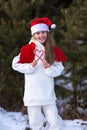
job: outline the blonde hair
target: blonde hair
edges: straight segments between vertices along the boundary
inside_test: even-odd
[[[55,42],[52,36],[48,33],[48,35],[47,39],[45,43],[45,58],[48,62],[49,64],[53,64],[53,63],[55,59],[55,57],[53,47],[55,46]]]

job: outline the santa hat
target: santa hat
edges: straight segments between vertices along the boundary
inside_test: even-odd
[[[41,17],[43,18],[38,18],[34,19],[31,23],[31,35],[32,35],[37,32],[40,31],[45,31],[50,32],[50,29],[48,28],[55,29],[56,27],[56,25],[52,23],[52,22],[49,18],[45,17]]]

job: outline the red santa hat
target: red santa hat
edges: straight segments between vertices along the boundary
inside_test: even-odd
[[[52,22],[49,18],[45,17],[41,17],[43,18],[38,18],[34,19],[31,23],[31,35],[32,35],[37,32],[40,31],[45,31],[50,32],[50,29],[48,28],[55,29],[56,27],[56,25],[52,23]]]

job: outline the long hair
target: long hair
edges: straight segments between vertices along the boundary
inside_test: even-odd
[[[47,39],[45,43],[45,59],[47,60],[49,64],[54,64],[52,63],[56,60],[55,59],[53,48],[55,46],[55,42],[52,36],[48,33],[48,35]]]

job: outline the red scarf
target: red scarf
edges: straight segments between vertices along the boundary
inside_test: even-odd
[[[22,47],[21,50],[20,54],[20,58],[18,62],[19,63],[30,63],[34,60],[35,54],[34,55],[35,43],[33,42],[30,44],[28,44]],[[54,46],[53,51],[54,49],[55,59],[55,60],[59,62],[63,62],[67,60],[67,58],[64,53],[63,53],[61,49],[60,49],[56,46]]]

